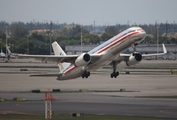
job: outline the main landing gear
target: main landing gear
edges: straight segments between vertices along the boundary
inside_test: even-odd
[[[113,69],[113,73],[111,73],[110,77],[112,78],[114,78],[112,77],[117,78],[118,75],[119,77],[119,72],[117,71],[116,73],[116,65],[117,65],[115,61],[112,62]]]
[[[82,74],[82,78],[88,78],[90,76],[90,72],[86,71]]]
[[[118,75],[119,77],[119,72],[117,71],[118,72],[113,71],[115,72],[111,73],[110,77],[112,78],[114,78],[112,77],[117,78]]]

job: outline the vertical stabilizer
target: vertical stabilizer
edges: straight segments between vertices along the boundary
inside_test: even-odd
[[[54,55],[66,56],[66,54],[62,49],[59,44],[55,41],[55,42],[52,43],[53,51],[54,51]]]
[[[57,42],[56,41],[52,43],[52,47],[54,52],[54,55],[65,56],[66,56],[66,54]],[[58,65],[60,72],[64,69],[70,65],[70,63],[65,62],[61,63],[62,62],[58,63]]]

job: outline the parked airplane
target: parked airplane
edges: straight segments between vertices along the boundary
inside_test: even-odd
[[[113,71],[110,75],[111,78],[116,78],[119,74],[120,73],[116,70],[116,66],[123,61],[124,61],[127,66],[129,66],[137,64],[141,61],[143,57],[153,56],[166,54],[167,52],[166,48],[165,47],[163,43],[162,45],[163,49],[163,53],[153,54],[142,54],[138,52],[135,51],[131,54],[124,54],[120,53],[122,52],[130,47],[134,47],[134,48],[142,41],[143,41],[146,36],[146,33],[142,28],[138,27],[132,27],[128,29],[115,36],[107,41],[88,52],[87,53],[83,53],[79,55],[66,55],[66,54],[62,49],[57,42],[53,42],[52,45],[54,51],[54,55],[35,55],[15,54],[11,53],[11,54],[19,57],[30,58],[40,59],[50,61],[56,61],[58,64],[59,69],[59,73],[57,74],[50,74],[30,75],[33,76],[56,76],[58,81],[59,80],[64,80],[73,79],[82,76],[82,78],[88,78],[90,75],[90,71],[100,68],[103,66],[108,65],[112,65],[113,69]],[[8,51],[10,52],[9,48]]]
[[[6,56],[4,52],[3,54],[2,48],[1,46],[1,49],[0,58],[5,58]]]

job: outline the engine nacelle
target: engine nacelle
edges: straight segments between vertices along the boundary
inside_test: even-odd
[[[129,66],[137,64],[142,60],[142,56],[141,53],[135,52],[134,53],[133,52],[127,61],[126,60],[126,65]]]
[[[88,64],[91,60],[91,59],[90,55],[86,53],[82,53],[75,61],[75,65],[78,66],[83,66]]]

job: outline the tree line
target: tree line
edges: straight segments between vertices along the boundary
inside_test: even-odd
[[[73,24],[65,24],[67,23],[60,24],[56,23],[32,22],[29,23],[19,22],[8,23],[4,21],[0,21],[0,45],[2,48],[4,52],[5,50],[6,38],[7,37],[8,44],[13,52],[19,53],[34,54],[49,54],[50,44],[54,41],[56,41],[62,46],[63,50],[66,45],[76,45],[80,44],[81,39],[81,35],[82,37],[83,44],[99,44],[109,39],[124,30],[130,27],[135,26],[139,26],[145,30],[148,35],[144,41],[143,42],[147,44],[156,44],[157,38],[158,36],[159,40],[159,44],[163,43],[168,44],[177,44],[177,35],[175,34],[177,31],[177,25],[173,23],[171,24],[164,23],[158,24],[151,24],[135,25],[129,26],[131,25],[123,25],[119,24],[108,26],[106,26],[84,25],[84,26],[72,23]],[[40,33],[36,30],[44,30]]]

